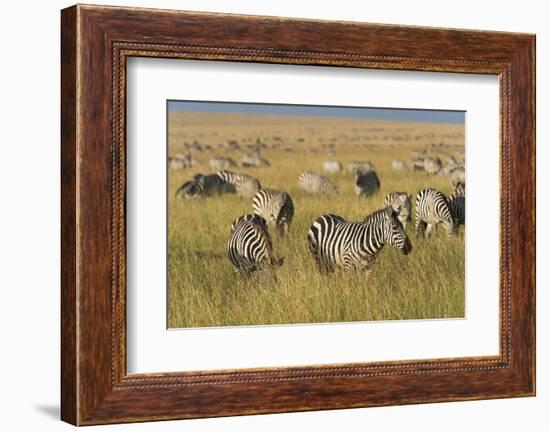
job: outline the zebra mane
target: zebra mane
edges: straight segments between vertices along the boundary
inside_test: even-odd
[[[239,217],[234,221],[231,227],[231,232],[233,232],[237,226],[241,223],[251,223],[261,228],[266,232],[268,231],[267,223],[264,218],[256,214],[247,214]]]
[[[374,222],[379,221],[384,219],[388,216],[390,216],[396,219],[397,221],[397,215],[391,206],[387,206],[385,207],[377,210],[372,213],[366,217],[365,216],[364,222]]]

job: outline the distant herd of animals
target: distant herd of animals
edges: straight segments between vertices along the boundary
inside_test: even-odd
[[[230,171],[239,165],[229,157],[215,157],[210,160],[210,168],[218,172],[211,174],[196,174],[177,189],[176,196],[188,199],[205,198],[233,192],[242,197],[252,199],[252,214],[241,215],[233,222],[227,248],[228,257],[238,274],[247,277],[257,270],[283,265],[284,259],[274,257],[273,245],[270,233],[271,228],[281,237],[288,235],[294,214],[293,200],[287,191],[263,188],[259,180],[252,175]],[[384,245],[389,245],[407,254],[413,249],[406,230],[412,214],[412,195],[405,192],[391,192],[384,198],[383,207],[360,221],[348,221],[338,215],[328,214],[315,219],[307,234],[309,249],[320,271],[329,272],[337,268],[345,270],[363,270],[370,274],[372,265]],[[427,239],[435,227],[441,223],[448,237],[452,237],[465,222],[465,173],[464,164],[459,164],[453,156],[448,156],[445,166],[439,158],[425,157],[414,152],[410,167],[415,171],[423,171],[431,175],[442,174],[449,178],[455,190],[449,197],[434,188],[426,188],[416,193],[415,206],[415,229],[417,236],[421,231]],[[355,174],[354,189],[358,197],[369,197],[380,191],[380,180],[370,161],[350,161],[346,167],[347,171]],[[298,177],[298,186],[305,192],[311,194],[338,193],[338,189],[326,176],[310,171],[303,171]],[[198,161],[188,154],[169,158],[171,169],[181,169],[197,166]],[[269,162],[257,153],[243,157],[241,163],[243,167],[269,166]],[[345,169],[338,160],[326,160],[323,164],[323,173],[336,175]],[[402,160],[393,160],[391,166],[393,170],[407,170],[408,164]]]

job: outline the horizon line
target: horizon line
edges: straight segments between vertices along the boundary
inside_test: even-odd
[[[439,123],[458,125],[465,125],[465,111],[455,110],[375,107],[367,107],[324,105],[291,104],[271,103],[238,102],[226,101],[192,101],[167,99],[167,112],[188,112],[215,113],[258,115],[297,116],[331,118],[343,118],[363,120],[399,121],[406,122]]]

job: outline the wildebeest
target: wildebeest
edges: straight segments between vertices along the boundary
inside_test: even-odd
[[[370,196],[376,193],[380,188],[380,181],[375,171],[371,170],[365,172],[361,170],[356,172],[355,189],[356,195],[366,197]]]

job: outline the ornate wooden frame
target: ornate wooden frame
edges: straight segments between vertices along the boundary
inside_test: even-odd
[[[337,22],[78,5],[62,11],[61,41],[62,55],[62,152],[62,344],[61,415],[63,420],[76,425],[373,406],[535,395],[535,35]],[[500,355],[493,357],[470,357],[433,360],[258,369],[127,375],[125,363],[125,95],[126,58],[136,56],[251,62],[493,74],[500,76],[501,136],[501,328]]]

